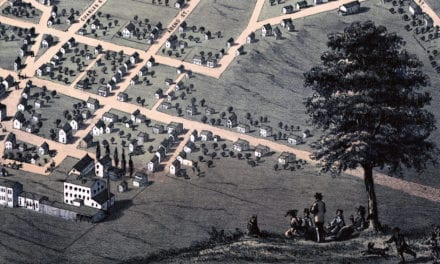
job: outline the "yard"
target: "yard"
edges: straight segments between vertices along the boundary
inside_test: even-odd
[[[91,47],[86,44],[78,43],[77,42],[76,46],[66,50],[65,56],[58,51],[59,59],[53,58],[51,60],[56,62],[55,65],[49,62],[42,66],[43,72],[41,76],[37,74],[38,77],[63,84],[69,84],[73,82],[77,77],[78,73],[82,72],[90,63],[94,62],[96,55],[94,52],[94,47]],[[48,65],[51,69],[49,73],[44,70]]]
[[[35,146],[26,142],[22,142],[17,140],[16,145],[17,143],[17,148],[10,150],[5,150],[5,155],[8,159],[13,160],[20,162],[24,162],[34,164],[40,166],[47,164],[51,159],[50,151],[48,154],[40,155],[38,152],[38,148],[41,146]],[[52,151],[52,154],[56,154],[56,152]],[[49,147],[50,150],[50,144]]]
[[[188,62],[193,62],[194,56],[200,56],[209,57],[219,53],[222,49],[227,51],[226,42],[231,38],[236,39],[248,24],[256,2],[255,0],[242,1],[224,0],[226,1],[207,0],[201,1],[194,11],[185,19],[187,26],[184,32],[180,33],[176,31],[177,43],[181,41],[188,43],[186,48],[181,47],[177,44],[175,49],[162,47],[162,53],[169,56],[176,56]],[[205,36],[209,31],[211,34],[208,41]]]
[[[12,6],[8,3],[10,2],[6,2],[0,7],[1,11],[1,14],[6,17],[8,17],[13,19],[17,19],[33,23],[38,24],[42,13],[39,9],[35,8],[31,3],[27,3],[23,2],[21,6]]]
[[[58,43],[58,38],[56,36],[52,36],[53,40],[53,44],[50,46],[46,47],[42,47],[41,44],[42,43],[38,43],[39,46],[40,44],[40,48],[39,48],[37,53],[35,57],[35,60],[39,60],[37,59],[41,57],[41,55],[43,55],[49,48],[50,50],[51,46],[56,45],[57,41]],[[45,34],[42,39],[45,39],[47,35]]]
[[[55,23],[52,27],[59,30],[66,30],[70,27],[71,23],[70,25],[66,23],[66,20],[72,13],[75,19],[75,20],[79,20],[80,17],[83,12],[89,7],[92,2],[93,4],[93,0],[77,0],[73,1],[67,0],[60,0],[55,2],[55,4],[58,8],[58,18],[60,18],[60,24]]]
[[[4,24],[0,24],[0,44],[1,48],[0,53],[1,60],[0,61],[0,67],[9,70],[14,70],[14,62],[19,56],[19,51],[23,44],[23,40],[26,33],[30,30]],[[22,63],[24,63],[25,57],[21,58]]]
[[[132,0],[124,1],[122,8],[120,0],[109,0],[104,5],[97,13],[96,16],[91,17],[81,30],[85,30],[86,34],[85,35],[99,39],[109,41],[116,44],[146,50],[149,46],[146,41],[146,33],[150,33],[159,22],[162,24],[164,31],[173,18],[178,14],[179,10],[171,6],[157,5],[151,4],[151,1],[138,1]],[[140,33],[138,37],[133,36],[129,38],[124,38],[117,33],[120,32],[131,22],[133,22]],[[100,25],[98,29],[92,29],[91,26],[96,22]]]
[[[165,65],[156,64],[156,65],[149,69],[148,75],[146,76],[148,83],[144,82],[142,77],[140,82],[129,86],[125,91],[129,96],[129,102],[134,104],[141,105],[137,101],[138,97],[145,100],[143,106],[149,109],[151,109],[154,105],[158,99],[155,98],[155,94],[158,89],[162,89],[163,93],[165,93],[169,86],[165,85],[165,79],[170,79],[174,81],[178,76],[176,72],[176,69]]]
[[[275,0],[272,6],[269,0],[265,1],[258,20],[261,21],[278,16],[283,15],[283,7],[290,5],[294,6],[295,8],[295,4],[299,1],[291,0],[286,0],[280,1],[283,3],[278,4]],[[312,5],[313,1],[312,1],[311,1],[307,3]]]
[[[99,136],[94,137],[94,142],[100,141],[101,156],[104,156],[106,148],[104,141],[108,142],[110,156],[112,159],[116,148],[118,149],[118,154],[122,156],[122,148],[124,149],[126,157],[127,165],[130,153],[129,146],[130,142],[137,139],[138,133],[142,132],[146,132],[149,136],[147,141],[136,146],[137,150],[131,153],[135,170],[141,170],[146,167],[147,163],[153,157],[156,150],[163,139],[167,138],[167,134],[153,134],[152,132],[151,123],[148,127],[145,123],[136,123],[133,128],[129,128],[122,122],[115,123],[111,133],[105,133]],[[130,120],[130,114],[117,110],[113,109],[109,112],[117,115],[121,121],[124,117]],[[92,153],[96,153],[96,144],[86,149],[87,151]],[[96,124],[92,124],[93,127]]]

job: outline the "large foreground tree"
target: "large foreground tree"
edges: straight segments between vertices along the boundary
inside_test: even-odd
[[[316,148],[312,155],[313,159],[321,161],[324,170],[339,174],[348,169],[362,168],[364,173],[364,181],[368,197],[368,214],[371,228],[376,230],[380,229],[379,217],[374,186],[373,168],[378,167],[382,168],[386,166],[395,171],[403,166],[422,170],[429,161],[435,162],[437,147],[427,139],[435,128],[435,117],[423,108],[431,102],[431,94],[419,90],[429,84],[428,78],[421,70],[422,63],[417,58],[403,49],[404,43],[402,38],[393,33],[389,33],[385,27],[375,25],[372,21],[352,23],[341,33],[329,34],[328,50],[321,55],[322,64],[314,67],[305,74],[305,87],[311,89],[315,92],[305,100],[305,106],[313,124],[323,130],[323,135],[315,144]]]

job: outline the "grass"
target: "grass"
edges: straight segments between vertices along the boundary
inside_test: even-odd
[[[35,57],[35,60],[39,60],[37,59],[40,58],[47,50],[51,48],[51,46],[50,46],[46,48],[41,47],[41,43],[36,44],[36,45],[40,45],[40,48],[39,48],[37,53]],[[57,37],[52,35],[54,41],[52,45],[56,45],[57,41],[58,43],[58,39]],[[45,34],[42,39],[43,41],[46,36]]]
[[[134,85],[130,85],[125,91],[129,96],[129,102],[138,105],[135,98],[139,97],[146,100],[145,101],[144,107],[150,109],[153,107],[157,100],[155,96],[157,89],[162,89],[164,94],[169,87],[165,85],[164,81],[169,78],[175,80],[177,77],[176,69],[165,65],[159,65],[157,64],[148,70],[150,74],[154,70],[154,75],[148,75],[146,80],[150,81],[148,85],[142,81],[143,77],[142,77],[140,82]]]
[[[36,165],[41,166],[46,164],[51,160],[51,156],[49,154],[45,155],[42,155],[38,154],[38,150],[39,146],[35,146],[26,142],[18,141],[17,140],[17,145],[26,145],[27,147],[24,151],[20,151],[18,148],[10,150],[5,150],[5,153],[7,156],[12,154],[13,156],[13,160],[26,162],[27,163],[31,163],[31,158],[36,154],[37,158],[35,162]],[[19,158],[20,155],[23,159]]]
[[[283,15],[282,11],[283,7],[287,5],[291,5],[295,7],[295,4],[299,1],[289,0],[284,0],[282,4],[277,4],[277,1],[275,1],[274,5],[271,6],[269,1],[265,1],[258,20],[260,21],[274,17],[278,16]],[[309,4],[313,4],[313,1],[308,1]]]
[[[1,46],[1,50],[0,54],[1,58],[0,63],[0,67],[9,70],[13,70],[14,63],[15,59],[19,56],[18,54],[19,50],[22,45],[22,41],[24,38],[24,34],[21,38],[17,33],[17,27],[11,26],[6,24],[2,24],[1,27],[5,33],[1,35],[0,40]],[[22,63],[24,63],[25,58],[22,58]],[[14,40],[11,40],[11,36],[14,36]],[[5,36],[10,40],[6,41]]]
[[[22,20],[24,21],[33,23],[38,24],[41,16],[42,14],[41,10],[40,10],[36,8],[31,4],[29,8],[27,6],[26,8],[22,7],[10,7],[9,3],[7,2],[0,7],[3,16],[14,19]],[[23,12],[19,14],[21,15],[13,15],[11,11],[15,10],[18,12]],[[8,14],[5,9],[7,9],[10,8],[10,12]],[[28,16],[27,16],[23,14],[28,13]],[[31,12],[35,12],[33,16]]]
[[[69,15],[71,14],[70,10],[73,8],[75,15],[75,20],[79,20],[80,16],[76,15],[78,11],[79,15],[81,15],[90,5],[94,1],[90,0],[77,0],[73,1],[65,0],[57,0],[55,4],[56,4],[58,8],[58,12],[61,24],[54,24],[52,27],[59,30],[66,30],[71,26],[67,24],[66,25],[66,20]],[[62,15],[62,10],[65,9],[67,15],[63,16]]]
[[[226,41],[231,37],[235,39],[238,37],[247,25],[256,2],[255,0],[249,1],[238,1],[228,0],[222,1],[209,0],[205,1],[201,1],[194,11],[185,19],[188,27],[196,26],[197,28],[197,32],[192,32],[189,28],[186,32],[187,37],[184,39],[178,34],[180,40],[188,41],[188,48],[185,49],[184,54],[181,54],[183,60],[190,62],[192,62],[193,57],[200,54],[200,52],[209,53],[207,52],[217,53],[222,49],[226,49]],[[204,40],[204,34],[198,33],[198,27],[204,27],[206,32],[211,31],[213,37],[209,40]],[[187,39],[191,34],[195,38],[199,38],[200,42],[190,41]],[[220,39],[216,34],[219,30],[222,33]]]
[[[167,7],[160,5],[152,5],[150,1],[136,1],[134,0],[124,1],[122,9],[121,6],[121,2],[117,0],[109,0],[100,8],[99,12],[102,12],[102,16],[98,18],[107,30],[100,29],[95,33],[98,35],[91,34],[88,36],[108,41],[116,44],[145,50],[150,46],[146,44],[146,40],[138,40],[135,38],[125,39],[117,35],[117,32],[122,30],[130,21],[134,21],[135,14],[139,17],[139,21],[144,21],[144,19],[148,19],[152,29],[160,21],[165,29],[172,19],[177,15],[179,10],[173,7]],[[107,14],[110,14],[110,19],[105,18]],[[89,27],[86,28],[89,34],[91,31]],[[109,23],[113,23],[111,27],[108,27]],[[89,23],[93,22],[92,18]],[[119,22],[115,25],[116,20]]]

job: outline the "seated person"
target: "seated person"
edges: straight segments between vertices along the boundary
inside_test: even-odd
[[[258,226],[257,215],[252,215],[249,221],[248,220],[247,228],[249,237],[250,236],[256,237],[260,236],[260,231]]]
[[[329,236],[336,236],[341,229],[345,226],[345,223],[343,215],[343,210],[339,209],[337,209],[335,218],[331,221],[327,228]]]
[[[298,218],[297,214],[297,210],[289,210],[288,212],[287,210],[285,217],[290,216],[290,228],[285,232],[285,236],[288,238],[292,238],[293,236],[297,236],[302,235],[301,232],[301,220]]]
[[[367,228],[367,223],[365,219],[365,216],[366,212],[365,207],[361,206],[360,205],[357,209],[357,215],[355,219],[352,214],[350,217],[350,221],[351,220],[354,231],[361,231]]]
[[[304,216],[302,220],[302,227],[306,229],[314,228],[314,224],[312,218],[310,216],[310,212],[309,208],[305,208],[303,212],[304,214]]]

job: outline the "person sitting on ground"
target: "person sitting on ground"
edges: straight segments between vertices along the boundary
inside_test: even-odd
[[[366,211],[365,207],[361,206],[360,205],[357,209],[357,214],[355,219],[352,214],[350,217],[350,221],[351,219],[353,229],[356,231],[361,231],[367,228],[367,223],[365,217]]]
[[[345,226],[345,223],[343,215],[343,210],[339,209],[337,209],[335,218],[331,221],[327,228],[329,236],[336,236],[341,229]]]
[[[410,248],[406,242],[403,234],[400,233],[400,228],[396,227],[393,230],[393,234],[391,238],[383,243],[388,244],[393,242],[395,243],[398,254],[402,260],[401,263],[405,263],[404,253],[406,253],[412,255],[415,259],[416,257],[416,253],[412,250]]]
[[[260,235],[261,234],[258,226],[257,215],[252,215],[249,221],[248,220],[247,228],[249,237],[250,236],[259,237]]]
[[[285,217],[290,216],[290,228],[285,232],[285,236],[288,238],[291,238],[295,236],[299,236],[302,235],[301,230],[301,220],[297,215],[297,210],[290,210],[286,212]]]
[[[314,226],[313,221],[310,215],[310,211],[309,208],[304,208],[304,212],[303,210],[304,215],[302,221],[302,227],[303,227],[308,230],[315,227]]]

